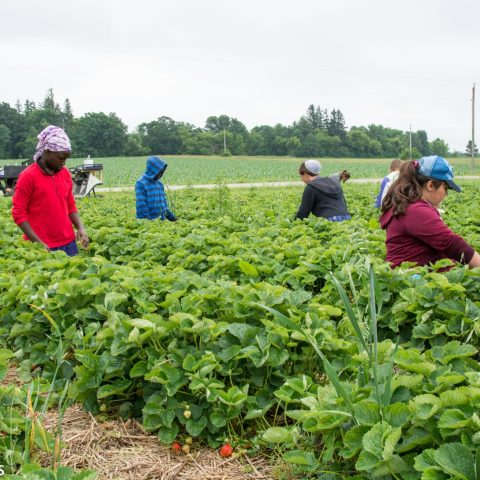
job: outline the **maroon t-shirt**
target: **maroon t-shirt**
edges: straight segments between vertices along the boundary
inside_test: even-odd
[[[387,259],[391,264],[392,268],[397,266],[404,262],[413,262],[420,266],[430,264],[442,259],[447,258],[463,263],[468,264],[474,255],[474,249],[462,238],[451,231],[443,221],[437,209],[426,201],[421,199],[407,206],[404,214],[397,217],[392,216],[392,210],[385,212],[380,219],[381,227],[386,230],[386,239]]]

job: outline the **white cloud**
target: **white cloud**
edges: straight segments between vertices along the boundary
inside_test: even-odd
[[[468,0],[406,0],[402,1],[314,0],[245,0],[241,2],[182,0],[171,2],[163,0],[70,0],[66,2],[58,0],[17,0],[0,4],[0,64],[1,100],[14,104],[17,99],[42,100],[48,88],[53,88],[57,99],[69,98],[76,116],[91,111],[115,112],[132,128],[140,123],[165,115],[202,126],[209,115],[227,114],[238,118],[250,127],[261,124],[290,123],[299,118],[309,103],[342,110],[349,126],[374,123],[404,130],[426,129],[430,139],[442,137],[454,148],[463,150],[470,135],[470,95],[473,82],[478,79],[479,68],[476,62],[480,45],[480,34],[476,25],[480,3]]]

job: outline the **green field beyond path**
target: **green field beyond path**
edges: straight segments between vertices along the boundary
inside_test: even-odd
[[[298,167],[304,159],[289,157],[235,157],[201,156],[163,156],[169,166],[165,175],[164,182],[171,185],[218,183],[237,183],[298,180]],[[94,162],[104,164],[104,187],[132,186],[141,175],[145,168],[146,157],[111,157],[107,158],[95,158]],[[343,169],[349,170],[353,178],[381,178],[387,173],[391,159],[325,158],[321,158],[322,174],[327,175]],[[456,175],[471,175],[470,158],[456,158],[451,160]],[[0,160],[0,166],[8,164],[20,164],[21,160]],[[83,163],[83,159],[73,159],[68,161],[67,166],[74,166]]]

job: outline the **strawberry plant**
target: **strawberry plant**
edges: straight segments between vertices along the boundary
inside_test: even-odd
[[[478,362],[480,303],[479,272],[461,266],[442,273],[443,261],[430,269],[407,266],[392,270],[385,263],[384,232],[380,231],[372,201],[376,186],[347,186],[344,190],[354,218],[350,222],[332,223],[314,217],[302,222],[292,220],[302,189],[230,191],[219,200],[220,189],[210,192],[187,190],[175,196],[180,220],[174,223],[136,221],[131,193],[79,201],[81,213],[92,238],[91,248],[72,259],[60,252],[50,253],[22,240],[9,217],[10,199],[0,201],[0,347],[13,351],[23,380],[40,386],[31,391],[40,409],[46,408],[38,392],[49,391],[51,406],[65,394],[95,415],[102,411],[138,419],[166,445],[187,437],[196,437],[219,449],[228,437],[235,446],[247,441],[255,447],[283,449],[284,459],[302,479],[326,471],[348,476],[356,472],[368,478],[471,478],[471,469],[450,465],[449,458],[475,459],[480,427],[476,412],[480,387]],[[25,424],[21,400],[10,386],[0,418],[13,433],[17,447],[6,445],[16,466],[25,460]],[[467,184],[462,202],[449,196],[445,217],[476,246],[476,221],[469,212],[475,207],[473,191]]]

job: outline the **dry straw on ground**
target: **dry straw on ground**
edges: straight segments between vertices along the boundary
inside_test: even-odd
[[[97,471],[97,480],[188,480],[192,479],[213,480],[273,480],[274,468],[266,457],[259,456],[254,458],[245,456],[226,458],[221,458],[216,450],[205,448],[197,448],[193,445],[190,454],[174,453],[167,447],[161,444],[156,436],[146,433],[138,422],[131,420],[125,422],[120,419],[112,421],[100,422],[89,414],[83,411],[78,404],[67,409],[62,421],[62,433],[63,447],[61,451],[61,464],[79,470],[89,469]],[[52,433],[58,430],[58,412],[52,409],[41,420],[43,426]],[[6,385],[13,384],[18,386],[22,384],[13,364],[1,384]],[[40,461],[46,466],[52,466],[52,454],[40,453]]]
[[[0,381],[0,385],[5,385],[3,386],[12,385],[19,386],[23,385],[23,382],[19,379],[18,374],[16,370],[16,366],[12,364],[11,363],[8,367],[6,375],[2,381]]]
[[[124,422],[120,420],[100,422],[82,410],[77,404],[67,410],[62,422],[64,448],[62,449],[61,460],[62,465],[78,469],[91,469],[96,471],[99,480],[127,479],[144,480],[156,479],[169,480],[203,479],[208,480],[241,480],[245,479],[271,480],[273,468],[264,457],[250,458],[243,456],[236,458],[221,458],[217,451],[205,448],[196,449],[194,444],[189,455],[173,453],[168,447],[161,445],[156,436],[147,434],[137,422],[130,420]],[[56,428],[58,420],[57,413],[52,411],[47,414],[43,422],[46,429],[53,432]],[[44,455],[45,464],[51,464],[51,457]]]

